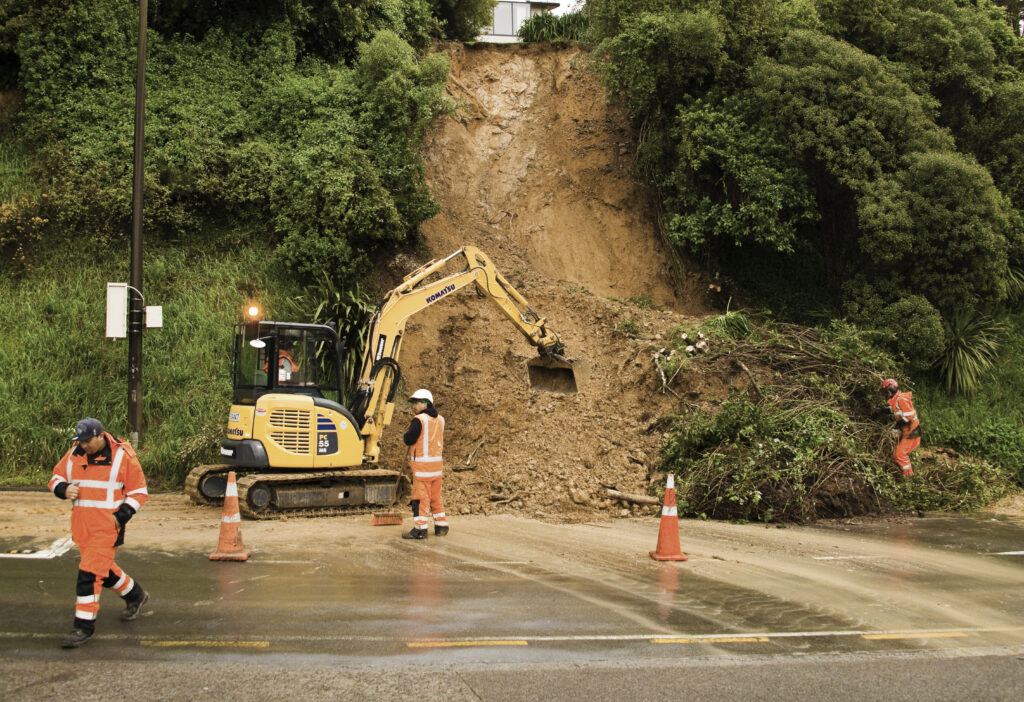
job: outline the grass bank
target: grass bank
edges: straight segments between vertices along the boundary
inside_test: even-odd
[[[114,435],[127,436],[127,341],[105,338],[105,289],[107,281],[128,281],[129,250],[124,249],[82,252],[70,249],[53,250],[42,265],[20,278],[0,278],[0,410],[0,486],[45,485],[55,463],[69,446],[68,437],[77,418],[97,416]],[[258,298],[271,317],[277,309],[287,308],[297,290],[275,273],[267,250],[254,246],[215,250],[208,246],[150,247],[145,251],[145,304],[163,306],[163,328],[145,331],[143,347],[144,426],[140,457],[152,484],[167,486],[179,485],[191,465],[214,460],[230,401],[229,354],[233,329],[245,301]]]

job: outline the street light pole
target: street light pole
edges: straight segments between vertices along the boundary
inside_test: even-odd
[[[130,297],[128,336],[129,360],[128,422],[131,442],[136,448],[140,447],[142,420],[142,390],[143,278],[143,253],[142,220],[144,168],[145,75],[147,17],[148,11],[147,0],[139,0],[139,20],[136,79],[135,90],[136,97],[134,130],[133,207],[131,242],[130,284],[137,294]]]

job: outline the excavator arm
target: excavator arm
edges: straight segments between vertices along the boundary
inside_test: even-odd
[[[404,278],[403,282],[390,292],[372,317],[363,357],[357,395],[352,414],[361,423],[360,432],[364,441],[364,461],[376,462],[379,452],[379,439],[384,429],[390,424],[394,408],[394,394],[400,375],[398,360],[407,321],[411,316],[440,301],[460,289],[472,284],[486,297],[495,303],[539,353],[539,358],[530,362],[529,371],[533,386],[564,392],[576,392],[575,362],[564,357],[564,347],[557,334],[549,330],[546,322],[496,269],[490,258],[477,248],[466,246],[444,258],[428,263]],[[438,279],[433,277],[452,261],[461,256],[467,266],[462,270]]]

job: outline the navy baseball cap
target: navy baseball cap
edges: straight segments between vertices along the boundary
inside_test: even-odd
[[[76,426],[76,434],[72,437],[74,441],[86,441],[94,437],[99,436],[103,433],[103,427],[99,420],[92,418],[86,418],[79,421]]]

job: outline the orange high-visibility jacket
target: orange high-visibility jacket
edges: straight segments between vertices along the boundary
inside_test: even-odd
[[[443,472],[443,460],[442,456],[443,448],[444,418],[440,415],[433,417],[424,412],[415,416],[421,423],[420,434],[415,443],[409,447],[409,459],[414,478],[426,479],[441,476]]]
[[[111,464],[91,464],[85,452],[76,445],[55,465],[48,488],[60,497],[63,493],[56,490],[63,484],[78,483],[79,497],[74,500],[71,518],[72,538],[80,546],[96,539],[107,546],[113,545],[118,529],[112,517],[115,513],[121,514],[120,523],[124,524],[148,499],[145,477],[133,448],[128,442],[122,442],[104,432],[111,455]],[[132,514],[125,515],[122,505],[129,507]]]
[[[915,409],[912,402],[912,393],[899,391],[887,400],[897,421],[902,419],[910,423],[900,425],[901,432],[901,436],[905,438],[918,427],[920,423]]]

